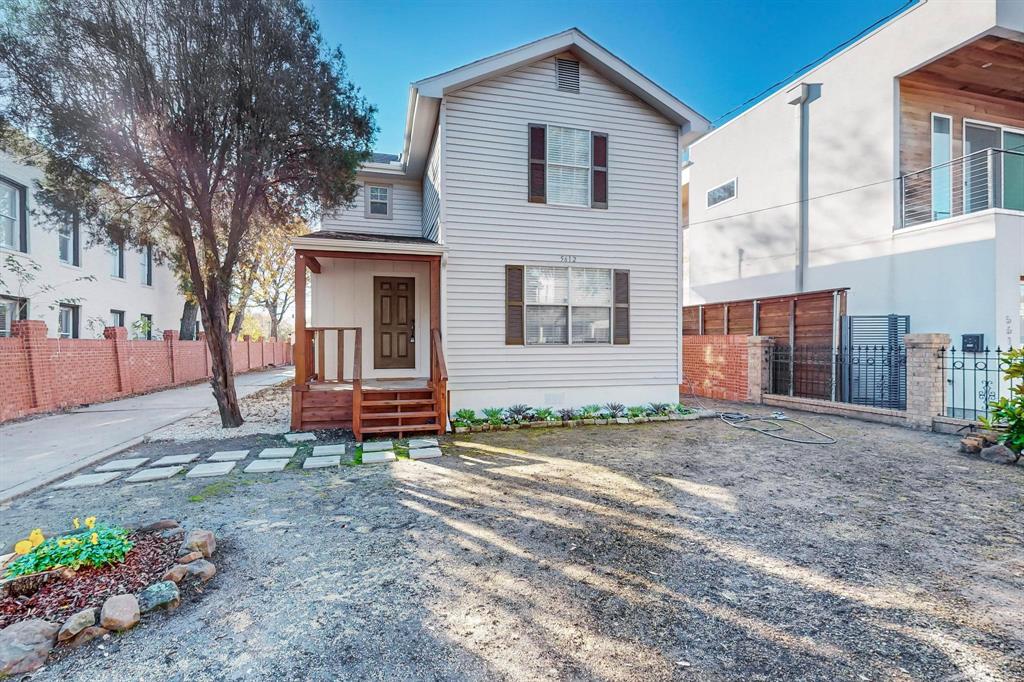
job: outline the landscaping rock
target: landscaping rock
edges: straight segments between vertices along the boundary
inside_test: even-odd
[[[54,645],[59,628],[56,624],[40,619],[31,619],[15,623],[0,631],[0,676],[16,675],[31,672],[42,666]]]
[[[630,422],[629,418],[623,417],[617,417],[614,421],[618,424],[629,424]]]
[[[87,628],[95,625],[97,616],[95,608],[90,608],[78,612],[71,616],[61,627],[56,638],[59,642],[63,642],[74,637]]]
[[[76,648],[93,640],[108,634],[108,630],[102,627],[96,626],[92,626],[86,628],[67,643],[68,647]]]
[[[980,457],[987,461],[999,464],[1013,464],[1019,459],[1019,455],[1015,453],[1008,447],[1002,444],[999,444],[984,448],[980,452]]]
[[[139,608],[141,613],[147,613],[161,608],[174,609],[180,605],[180,593],[174,581],[160,581],[149,586],[138,595]]]
[[[185,576],[188,570],[187,565],[180,564],[176,564],[165,572],[161,579],[163,581],[170,581],[176,583],[180,582]]]
[[[177,559],[178,564],[186,564],[196,560],[204,558],[203,552],[196,550],[184,551]]]
[[[180,524],[175,519],[164,519],[142,526],[137,529],[141,532],[151,532],[155,531],[180,528]]]
[[[197,578],[202,582],[206,582],[213,578],[216,573],[216,568],[214,564],[204,559],[201,559],[185,565],[187,576]]]
[[[132,594],[123,594],[107,598],[102,607],[100,617],[100,626],[108,630],[121,631],[128,630],[138,623],[140,619],[140,609],[138,599]]]
[[[216,542],[214,534],[211,531],[202,529],[194,529],[188,533],[185,539],[183,547],[190,550],[195,550],[201,552],[203,556],[207,558],[211,557],[216,548]]]

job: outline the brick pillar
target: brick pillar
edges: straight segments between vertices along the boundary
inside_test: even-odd
[[[768,387],[769,379],[769,363],[767,355],[768,349],[773,341],[771,337],[763,336],[749,336],[747,340],[748,364],[747,374],[748,388],[748,401],[759,404],[762,402],[762,397]]]
[[[950,346],[950,336],[946,334],[933,333],[908,334],[903,338],[906,349],[907,377],[907,425],[915,428],[931,430],[933,418],[944,413],[945,379],[942,368],[941,350]]]
[[[251,344],[251,335],[244,335],[243,339],[246,345],[246,370],[252,369]]]
[[[117,367],[118,392],[123,393],[131,393],[131,388],[129,353],[127,337],[127,329],[123,327],[108,327],[104,327],[104,338],[110,340],[114,345],[115,360]]]
[[[163,338],[167,346],[168,352],[170,371],[170,380],[172,385],[176,383],[176,368],[177,360],[176,356],[178,349],[179,332],[171,330],[163,330]]]
[[[53,392],[53,365],[49,356],[47,338],[47,328],[45,322],[38,320],[20,320],[11,322],[11,335],[21,339],[28,364],[33,407],[42,410],[48,409],[56,405],[56,397]]]

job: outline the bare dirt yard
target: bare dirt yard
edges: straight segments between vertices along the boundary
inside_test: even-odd
[[[329,680],[1024,680],[1024,465],[998,465],[959,455],[955,438],[829,417],[803,417],[840,440],[833,446],[794,445],[739,431],[717,420],[473,434],[449,439],[442,459],[227,477],[35,493],[0,509],[0,535],[6,542],[37,526],[60,527],[73,512],[124,522],[168,516],[217,533],[217,576],[172,614],[148,619],[125,635],[63,654],[33,678],[41,680]],[[250,436],[232,441],[189,443],[191,452],[282,443],[279,436]],[[131,454],[164,454],[183,446],[157,442],[141,445]]]

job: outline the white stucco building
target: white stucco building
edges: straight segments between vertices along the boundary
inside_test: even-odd
[[[112,249],[107,245],[90,243],[88,231],[71,219],[58,225],[48,223],[37,205],[35,191],[43,173],[41,168],[18,162],[15,157],[0,150],[0,328],[0,336],[8,336],[12,320],[37,319],[45,321],[50,335],[66,338],[100,338],[105,326],[126,326],[130,338],[159,338],[163,329],[179,330],[183,302],[174,274],[150,249],[140,250],[129,247]],[[32,281],[18,274],[19,270],[28,273]]]
[[[685,304],[694,305],[848,287],[848,315],[910,315],[910,331],[947,332],[959,348],[962,334],[983,334],[987,347],[1018,345],[1024,340],[1022,284],[1024,269],[1024,5],[1019,0],[926,0],[896,17],[693,144],[689,150],[688,225],[684,230]]]

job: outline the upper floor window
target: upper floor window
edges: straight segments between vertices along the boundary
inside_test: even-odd
[[[390,219],[392,216],[392,185],[366,185],[365,189],[366,195],[366,217],[371,218]]]
[[[25,187],[4,179],[0,177],[0,246],[19,251],[27,252],[27,192]]]
[[[153,283],[153,253],[151,244],[142,247],[140,254],[140,283],[151,287]]]
[[[124,251],[124,244],[118,243],[110,246],[111,264],[111,276],[118,279],[125,279]]]
[[[79,230],[79,226],[76,214],[71,213],[67,215],[64,221],[58,229],[58,252],[59,260],[64,263],[77,266],[80,265]]]
[[[547,203],[572,206],[589,206],[593,208],[608,208],[608,138],[606,134],[581,129],[550,125],[531,124],[528,129],[529,140],[528,179],[530,203]]]
[[[735,178],[707,191],[707,206],[708,208],[725,202],[736,197],[737,191],[737,179]]]

